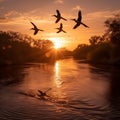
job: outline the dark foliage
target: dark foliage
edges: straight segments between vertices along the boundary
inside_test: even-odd
[[[57,58],[58,59],[64,58],[70,55],[72,53],[64,48],[58,49],[60,50],[55,50],[54,48],[54,44],[49,40],[36,40],[32,38],[29,36],[25,35],[15,32],[10,31],[6,32],[4,31],[0,31],[0,65],[17,64],[22,64],[30,62],[55,62]]]
[[[53,47],[53,43],[51,41],[47,40],[36,40],[26,35],[23,35],[19,33],[15,32],[10,32],[12,31],[8,32],[0,31],[0,63],[1,65],[8,64],[22,64],[28,62],[43,62],[47,61],[47,56],[46,58],[45,53]]]
[[[100,36],[93,36],[89,39],[90,45],[82,44],[81,44],[74,50],[73,54],[74,58],[81,59],[86,59],[88,61],[95,63],[102,63],[107,64],[105,63],[112,64],[120,64],[120,52],[119,54],[120,48],[120,15],[117,15],[113,18],[111,18],[105,21],[105,25],[107,28],[105,33],[102,37]]]

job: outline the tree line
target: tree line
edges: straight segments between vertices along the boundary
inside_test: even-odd
[[[110,18],[105,21],[104,24],[106,26],[106,30],[104,34],[101,36],[92,36],[89,40],[90,45],[86,44],[80,44],[74,49],[73,54],[74,58],[77,59],[82,59],[80,60],[84,59],[89,62],[95,63],[110,64],[115,64],[120,65],[120,15],[116,15],[112,18]]]
[[[0,31],[0,65],[17,64],[22,64],[30,62],[55,62],[56,59],[59,59],[64,57],[70,55],[70,51],[69,51],[64,48],[59,49],[57,52],[54,49],[54,45],[52,41],[48,40],[33,39],[33,38],[27,35],[24,35],[20,33],[11,31]]]
[[[22,64],[30,62],[55,62],[56,60],[65,58],[69,56],[73,56],[76,59],[84,60],[93,63],[112,64],[119,64],[120,66],[120,15],[117,15],[112,18],[107,19],[104,23],[105,27],[106,25],[106,30],[104,34],[101,36],[93,36],[89,39],[89,43],[91,44],[80,44],[72,51],[70,51],[65,48],[61,48],[57,50],[54,49],[54,45],[52,41],[48,40],[33,39],[33,38],[27,35],[24,35],[20,33],[11,31],[0,31],[0,65],[13,64]]]

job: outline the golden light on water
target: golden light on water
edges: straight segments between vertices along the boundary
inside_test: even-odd
[[[57,88],[60,88],[62,83],[60,79],[60,75],[59,71],[60,73],[59,62],[56,62],[55,67],[55,83]]]

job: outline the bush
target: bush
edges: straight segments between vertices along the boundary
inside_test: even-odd
[[[42,40],[35,40],[28,36],[20,34],[21,33],[13,32],[8,32],[0,31],[0,63],[1,65],[6,64],[22,64],[28,62],[43,62],[47,61],[47,57],[45,57],[45,55],[46,51],[50,50],[53,45],[53,43],[51,41],[47,40],[43,40],[43,42],[40,41]],[[38,41],[40,42],[35,42]]]
[[[89,52],[87,56],[88,61],[96,63],[109,63],[110,57],[111,52],[110,47],[108,43],[103,43],[101,44],[100,44],[94,47],[94,49]]]

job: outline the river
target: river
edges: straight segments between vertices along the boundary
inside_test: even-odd
[[[53,64],[37,63],[33,64],[29,64],[22,66],[15,66],[1,67],[0,70],[0,120],[120,120],[120,71],[119,67],[104,66],[100,66],[92,65],[85,63],[81,63],[80,61],[72,59],[66,59],[60,60]],[[39,94],[38,89],[44,92],[47,91],[46,94],[49,96],[45,99],[41,99],[38,95]]]

